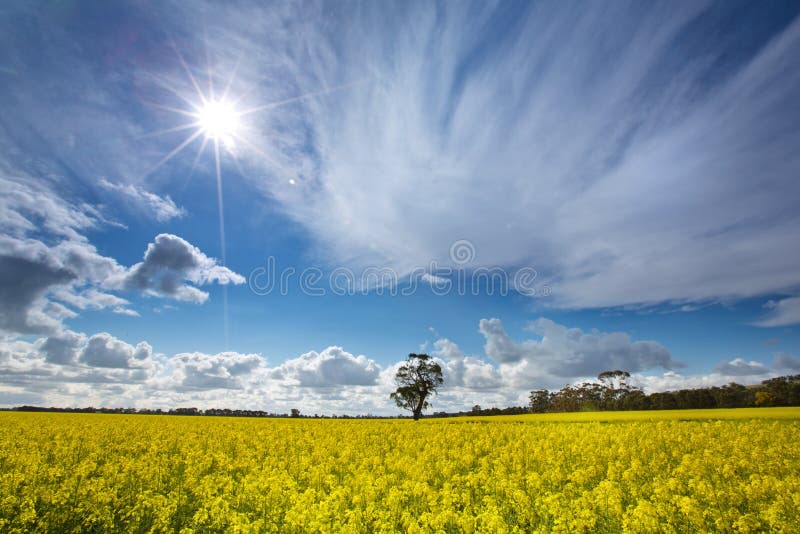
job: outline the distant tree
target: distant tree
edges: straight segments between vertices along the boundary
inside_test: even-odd
[[[396,403],[398,407],[411,411],[415,421],[419,419],[423,410],[430,406],[428,398],[437,391],[438,387],[443,383],[442,368],[426,354],[412,354],[408,356],[407,360],[398,370],[395,377],[395,381],[398,387],[390,396]]]
[[[755,405],[759,407],[766,406],[775,406],[776,400],[773,394],[767,391],[759,391],[755,393]]]
[[[536,390],[531,392],[529,397],[530,401],[530,410],[535,413],[543,413],[549,411],[551,407],[551,396],[548,390],[542,389],[544,390]]]
[[[612,389],[627,389],[627,379],[631,376],[629,372],[621,370],[614,370],[612,371],[603,371],[598,376],[598,380],[604,385]]]
[[[603,371],[598,375],[598,379],[601,385],[601,408],[606,410],[629,409],[635,409],[636,402],[640,403],[643,396],[640,389],[630,385],[627,381],[631,376],[628,371],[620,370],[615,370],[611,371]]]
[[[482,409],[480,405],[478,404],[477,404],[472,407],[472,412],[475,413],[480,413]]]
[[[294,418],[296,418],[300,417],[301,414],[299,409],[295,408],[292,408],[291,411],[290,416]]]

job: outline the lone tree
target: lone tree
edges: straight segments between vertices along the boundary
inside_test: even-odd
[[[430,395],[436,392],[437,388],[443,383],[442,370],[439,364],[431,360],[430,356],[426,354],[412,354],[408,356],[406,363],[399,368],[395,377],[395,381],[398,387],[391,397],[396,403],[398,407],[412,411],[414,421],[419,419],[423,410],[430,406],[427,400]]]

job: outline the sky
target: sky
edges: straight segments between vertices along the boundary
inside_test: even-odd
[[[608,369],[624,369],[648,392],[734,382],[753,384],[773,376],[800,373],[800,8],[797,2],[152,2],[2,2],[0,17],[0,405],[239,408],[326,414],[399,414],[389,398],[396,370],[409,353],[427,352],[443,365],[445,384],[432,402],[434,411],[526,404],[529,391],[585,381]]]

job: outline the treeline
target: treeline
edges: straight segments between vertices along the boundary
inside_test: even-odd
[[[476,416],[516,415],[530,413],[530,409],[527,407],[516,407],[518,406],[502,408],[493,407],[489,408],[481,408],[480,405],[475,405],[470,411],[450,412],[434,412],[430,417],[440,418],[445,417]]]
[[[361,419],[373,419],[396,418],[392,416],[359,415],[355,416],[345,415],[302,415],[299,410],[294,409],[289,413],[279,413],[257,410],[208,409],[204,410],[193,407],[169,409],[171,410],[150,409],[91,407],[76,408],[26,406],[13,407],[11,411],[38,412],[81,413],[116,414],[159,415],[186,416],[250,417],[273,418]]]
[[[450,412],[435,412],[428,417],[441,417],[515,415],[527,413],[628,410],[651,410],[800,406],[800,375],[789,375],[765,380],[759,385],[749,386],[733,383],[718,387],[696,388],[646,394],[639,388],[629,384],[630,374],[625,371],[617,370],[600,373],[597,382],[586,382],[578,385],[566,386],[558,391],[538,390],[530,392],[529,405],[524,407],[483,408],[476,404],[470,411]],[[292,409],[290,413],[277,413],[258,410],[228,409],[215,408],[203,410],[194,407],[178,408],[168,410],[100,407],[72,408],[21,406],[11,409],[16,411],[159,415],[283,418],[366,419],[393,419],[399,416],[356,415],[304,415],[297,409]]]
[[[718,387],[696,388],[646,394],[639,388],[627,384],[631,374],[625,371],[618,370],[601,372],[597,382],[586,382],[579,385],[567,386],[556,392],[541,390],[531,391],[529,408],[533,413],[609,410],[656,410],[759,407],[784,406],[800,406],[800,375],[791,375],[768,379],[755,386],[746,386],[734,383]]]

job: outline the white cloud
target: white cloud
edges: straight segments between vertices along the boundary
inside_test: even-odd
[[[755,374],[745,375],[732,375],[715,372],[705,374],[685,375],[671,370],[659,375],[651,375],[633,374],[630,381],[631,384],[640,387],[647,393],[710,387],[720,387],[734,382],[745,385],[757,384],[773,376],[779,376],[777,372],[764,372],[756,366]]]
[[[766,303],[765,307],[771,310],[767,317],[752,324],[763,327],[774,327],[795,325],[800,323],[800,297],[790,297],[779,300],[771,300]]]
[[[130,206],[131,204],[137,209],[153,217],[159,222],[166,222],[174,218],[179,218],[186,215],[186,211],[182,208],[176,205],[174,201],[167,195],[162,197],[131,184],[114,184],[102,178],[97,184],[102,188],[117,194],[122,206]]]
[[[65,331],[42,340],[39,346],[39,352],[43,355],[45,360],[49,363],[64,365],[71,365],[77,362],[80,347],[86,343],[86,337],[82,334],[77,333],[70,331]]]
[[[226,267],[217,264],[216,260],[205,255],[197,248],[178,236],[160,233],[146,249],[143,261],[131,267],[123,276],[115,280],[114,284],[124,288],[142,290],[153,295],[172,298],[183,301],[202,303],[208,299],[208,294],[187,283],[202,285],[216,282],[223,285],[244,283],[244,278]]]
[[[352,265],[385,265],[405,273],[434,259],[446,264],[451,243],[464,237],[475,244],[477,254],[470,267],[533,265],[552,287],[553,305],[578,308],[765,295],[799,284],[800,249],[794,245],[800,228],[796,171],[800,163],[796,102],[800,87],[800,21],[795,21],[743,64],[733,63],[727,76],[716,76],[713,67],[726,59],[727,51],[701,40],[684,52],[688,60],[674,63],[675,42],[693,30],[705,6],[695,2],[676,9],[653,5],[618,7],[533,4],[508,35],[487,43],[485,31],[496,14],[489,8],[468,14],[459,6],[408,5],[387,19],[381,9],[367,7],[316,26],[317,11],[304,12],[305,32],[276,62],[288,66],[298,94],[357,80],[367,80],[331,94],[274,110],[257,143],[268,148],[269,160],[250,153],[266,167],[268,177],[252,172],[254,185],[284,205],[286,212],[306,226],[332,260]],[[237,40],[224,44],[229,52],[252,36],[246,26]],[[230,24],[240,16],[231,8],[221,15],[219,24]],[[344,18],[354,31],[335,32]]]
[[[71,268],[75,262],[63,254],[63,249],[49,247],[37,240],[0,236],[0,307],[0,331],[23,334],[50,333],[59,330],[61,319],[69,316],[69,312],[62,306],[48,301],[45,296],[53,288],[79,282],[79,275]]]
[[[721,362],[714,367],[714,372],[726,376],[749,376],[766,374],[770,372],[769,368],[761,362],[753,361],[746,361],[741,358],[736,358],[730,361],[725,361]]]
[[[80,232],[97,226],[103,219],[96,209],[81,203],[76,204],[65,200],[40,181],[25,174],[9,168],[5,161],[0,158],[0,228],[6,233],[18,237],[41,231],[71,239],[84,240]]]
[[[464,355],[458,345],[447,339],[440,339],[435,341],[433,355],[439,358],[442,363],[444,382],[445,388],[463,388],[467,390],[478,391],[499,389],[503,384],[500,374],[495,366],[476,357]]]
[[[79,362],[94,367],[123,369],[138,368],[148,366],[153,355],[152,348],[147,342],[138,343],[135,347],[115,338],[107,333],[99,333],[90,337],[86,345],[82,350],[79,357]]]
[[[345,351],[341,347],[331,346],[320,352],[310,351],[294,359],[287,360],[282,364],[270,370],[269,375],[273,379],[305,387],[321,387],[355,385],[369,386],[375,384],[380,372],[380,367],[372,360],[362,355],[356,356]]]
[[[176,370],[173,378],[177,380],[182,388],[203,390],[212,389],[238,389],[243,387],[242,377],[251,373],[265,362],[258,354],[243,354],[232,352],[225,352],[213,355],[195,352],[178,354],[169,360],[169,364]]]
[[[584,332],[577,328],[569,328],[545,318],[540,318],[530,324],[528,329],[539,336],[541,340],[528,340],[518,343],[509,337],[499,319],[481,319],[480,330],[486,340],[485,349],[488,356],[500,364],[500,371],[506,383],[512,386],[532,389],[560,386],[566,381],[574,381],[581,378],[592,378],[603,370],[622,369],[634,372],[657,368],[670,369],[681,366],[663,345],[654,341],[633,341],[629,335],[621,332],[605,333],[597,331]]]
[[[209,354],[198,352],[179,353],[169,358],[156,353],[146,341],[133,345],[104,332],[90,336],[69,331],[33,342],[16,340],[0,341],[0,405],[18,405],[13,399],[38,398],[37,404],[80,406],[121,406],[173,408],[177,406],[222,407],[286,412],[295,407],[306,413],[391,414],[399,412],[388,397],[395,387],[394,376],[402,361],[383,366],[363,355],[356,356],[335,345],[319,352],[311,351],[271,367],[261,355],[232,352]],[[432,400],[434,412],[468,410],[476,403],[484,407],[525,406],[530,390],[544,388],[558,389],[565,384],[592,378],[600,371],[616,367],[607,363],[638,363],[639,372],[633,372],[631,382],[648,392],[724,385],[733,381],[751,385],[799,366],[797,358],[783,354],[776,355],[773,370],[757,361],[734,360],[721,363],[713,372],[703,375],[683,375],[669,369],[661,374],[643,374],[664,360],[659,350],[644,349],[625,335],[583,332],[540,320],[533,323],[532,329],[543,333],[541,340],[515,344],[523,350],[520,358],[494,363],[465,353],[450,339],[436,339],[431,355],[443,366],[445,384]],[[489,344],[488,339],[504,334],[501,323],[487,320],[483,324],[488,345],[495,351],[504,344]]]
[[[54,298],[81,310],[97,310],[111,308],[113,313],[139,317],[139,313],[126,307],[131,303],[120,297],[104,292],[92,287],[83,290],[72,287],[62,287],[55,289],[52,293]]]
[[[66,240],[50,246],[37,239],[0,236],[0,332],[21,334],[51,334],[61,329],[63,319],[77,316],[74,312],[54,299],[79,309],[110,309],[113,313],[136,316],[137,312],[128,308],[129,301],[103,290],[140,290],[152,295],[199,303],[205,302],[209,295],[194,286],[213,283],[226,284],[242,284],[245,278],[218,263],[181,238],[170,234],[159,234],[147,248],[143,261],[126,270],[112,258],[100,255],[94,246],[83,240]]]
[[[428,273],[424,273],[421,278],[421,280],[433,286],[440,286],[447,287],[447,283],[448,284],[452,283],[447,278],[432,274]]]
[[[773,367],[779,370],[795,372],[800,372],[800,358],[785,352],[780,352],[774,355]]]
[[[493,26],[502,19],[503,5],[467,10],[461,5],[403,4],[388,17],[380,6],[346,7],[333,13],[324,7],[295,4],[265,7],[215,6],[212,21],[199,9],[170,4],[137,13],[143,21],[168,25],[186,39],[186,51],[206,49],[201,36],[187,30],[203,24],[220,86],[241,56],[234,93],[256,86],[242,106],[268,104],[307,95],[253,118],[248,137],[260,150],[238,147],[246,181],[307,228],[328,259],[349,266],[382,265],[405,272],[434,260],[447,261],[450,244],[467,238],[477,246],[473,267],[531,265],[552,288],[551,302],[557,306],[590,307],[763,295],[798,286],[798,185],[794,177],[800,161],[797,109],[800,21],[792,21],[771,41],[736,54],[707,35],[737,35],[746,28],[703,27],[721,7],[694,1],[676,7],[649,3],[622,7],[530,3],[513,21],[513,31]],[[8,117],[42,136],[31,144],[78,176],[142,176],[165,155],[165,140],[141,137],[144,123],[175,127],[157,110],[143,120],[137,93],[117,90],[129,84],[149,93],[163,93],[163,85],[193,93],[177,58],[162,57],[164,69],[153,73],[130,62],[110,71],[92,64],[68,24],[49,25],[32,11],[22,14],[47,28],[50,46],[40,51],[35,74],[19,59],[20,79],[7,87],[14,104]],[[36,206],[52,198],[26,185],[7,197],[18,208],[2,216],[0,223],[16,232],[35,229],[40,212],[59,213],[48,224],[52,232],[72,232],[95,225],[100,215],[87,210]],[[181,208],[134,185],[106,185],[165,218]],[[175,169],[188,172],[194,154],[189,149],[161,169],[152,180],[174,180]],[[156,39],[139,45],[157,54],[163,44]],[[197,291],[186,290],[183,299],[203,299]],[[675,57],[677,40],[683,43],[680,62]],[[55,174],[51,164],[41,174]]]

